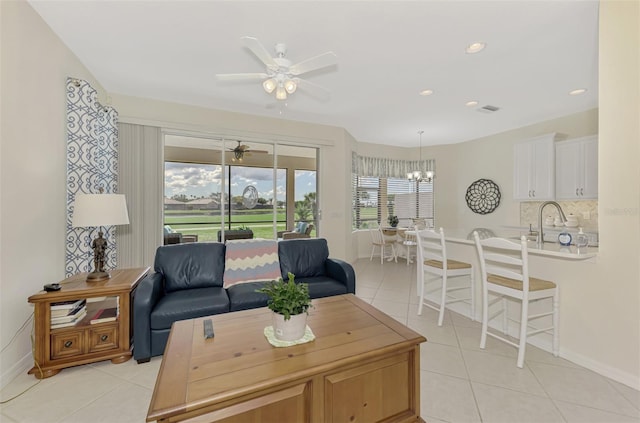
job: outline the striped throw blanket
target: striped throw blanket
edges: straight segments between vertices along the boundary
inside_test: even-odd
[[[242,239],[238,240],[227,240],[226,246],[224,280],[223,287],[227,288],[236,284],[260,281],[267,281],[276,280],[281,277],[281,274],[278,255],[278,246],[277,241],[264,239]]]

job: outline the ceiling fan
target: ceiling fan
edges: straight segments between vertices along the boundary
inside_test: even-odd
[[[242,162],[244,157],[245,153],[269,153],[265,150],[260,150],[250,149],[250,147],[241,143],[241,141],[237,141],[238,145],[233,148],[229,148],[228,150],[233,153],[232,162]]]
[[[257,38],[245,36],[240,39],[266,66],[266,72],[256,73],[216,74],[217,79],[223,81],[256,80],[261,80],[264,90],[270,94],[274,92],[277,100],[287,100],[287,94],[293,94],[299,87],[321,98],[329,97],[329,91],[325,88],[298,77],[302,74],[337,64],[337,56],[332,52],[326,52],[294,64],[286,57],[287,48],[285,44],[279,43],[275,45],[276,57],[272,57]]]

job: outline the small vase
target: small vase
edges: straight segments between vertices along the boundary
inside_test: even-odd
[[[295,341],[302,338],[305,334],[307,317],[307,313],[303,313],[296,315],[292,315],[289,320],[285,320],[283,315],[273,312],[272,316],[272,320],[275,338],[282,341]]]

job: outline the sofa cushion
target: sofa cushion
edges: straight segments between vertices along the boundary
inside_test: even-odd
[[[228,240],[226,246],[226,252],[224,278],[224,288],[228,288],[236,284],[278,279],[280,276],[280,267],[278,257],[278,248],[277,241],[264,239],[243,239],[241,240]]]
[[[297,282],[300,278],[322,276],[326,276],[325,266],[325,262],[329,256],[329,252],[326,239],[320,238],[309,238],[305,239],[289,239],[278,242],[280,263],[280,267],[283,279],[288,280],[288,272],[294,273]]]
[[[224,259],[224,244],[216,243],[188,243],[157,247],[154,268],[157,273],[161,273],[164,277],[165,284],[164,288],[166,293],[187,289],[211,287],[222,287],[223,283]]]
[[[227,293],[229,297],[230,305],[230,311],[236,311],[257,308],[267,306],[268,296],[263,293],[256,292],[256,290],[265,286],[270,281],[265,281],[263,282],[256,282],[236,284],[227,289]]]
[[[172,323],[176,321],[200,317],[210,315],[224,313],[229,311],[229,300],[226,291],[221,287],[210,287],[206,288],[186,289],[169,293],[162,297],[151,312],[150,319],[150,323],[151,329],[157,330],[170,328]]]
[[[298,283],[304,283],[308,284],[309,292],[311,298],[320,298],[329,296],[340,295],[348,293],[346,285],[330,277],[325,276],[313,277],[306,277],[298,278],[296,275],[295,282]]]

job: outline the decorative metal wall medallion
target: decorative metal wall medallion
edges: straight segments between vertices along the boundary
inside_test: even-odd
[[[479,179],[471,184],[467,189],[465,197],[468,207],[474,212],[480,214],[488,214],[493,212],[499,205],[501,196],[498,185],[488,179]]]

